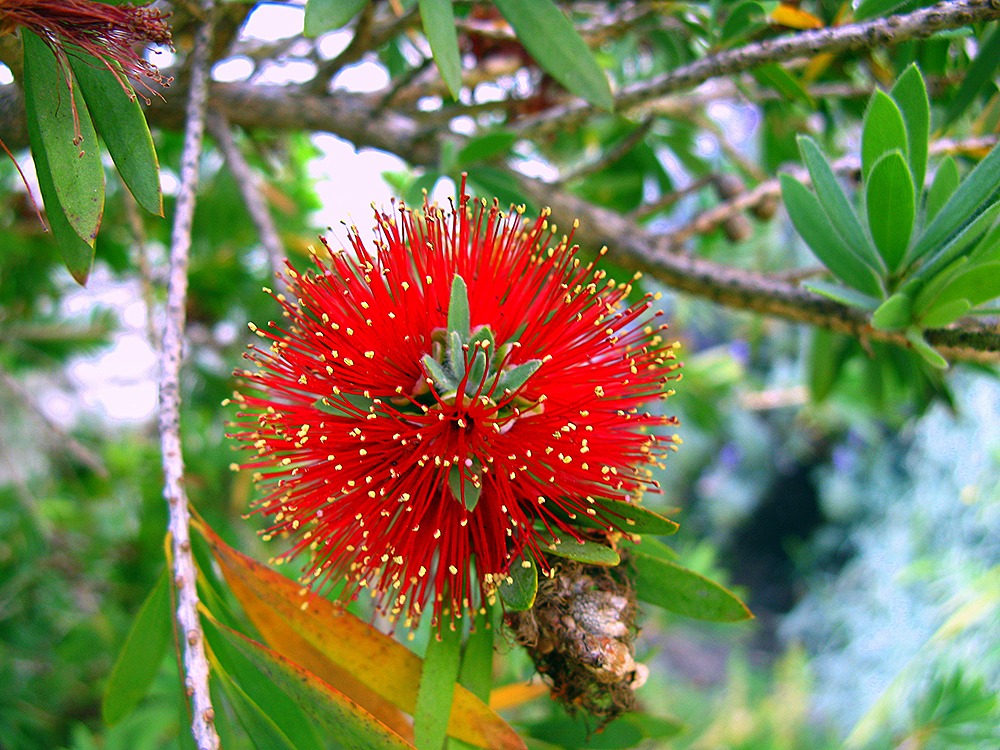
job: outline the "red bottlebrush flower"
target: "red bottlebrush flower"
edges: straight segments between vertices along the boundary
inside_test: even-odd
[[[280,535],[294,540],[289,557],[305,552],[312,556],[302,582],[319,586],[346,576],[348,598],[370,586],[382,611],[413,626],[430,602],[434,621],[476,609],[505,578],[512,563],[527,548],[544,564],[540,549],[560,538],[582,540],[573,520],[585,515],[612,532],[626,523],[605,507],[608,500],[631,500],[656,484],[643,464],[656,463],[678,438],[652,432],[677,420],[639,411],[648,400],[667,395],[678,364],[647,311],[652,301],[626,306],[631,286],[606,279],[604,272],[581,263],[568,237],[557,242],[544,214],[532,225],[464,195],[456,212],[424,204],[422,212],[400,208],[397,216],[379,214],[374,255],[351,229],[351,250],[338,250],[308,273],[287,272],[292,299],[277,294],[289,326],[252,331],[272,341],[269,349],[248,352],[258,371],[237,371],[253,392],[234,396],[240,408],[234,436],[258,454],[244,465],[266,491],[255,510],[272,518],[264,538]]]
[[[169,46],[172,39],[165,15],[154,9],[129,5],[111,5],[93,0],[0,0],[0,36],[20,28],[29,29],[46,41],[60,62],[64,62],[67,54],[86,53],[100,60],[119,80],[126,89],[131,92],[121,74],[141,83],[147,90],[153,91],[143,80],[147,78],[161,84],[166,84],[156,67],[136,52],[136,48],[152,44]]]

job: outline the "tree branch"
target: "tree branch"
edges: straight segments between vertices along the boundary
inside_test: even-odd
[[[201,0],[205,14],[196,34],[192,52],[179,190],[172,228],[165,324],[161,351],[160,406],[159,422],[164,476],[164,496],[168,504],[174,580],[177,596],[176,618],[183,645],[186,690],[191,699],[193,736],[199,750],[218,750],[220,743],[214,724],[214,712],[209,691],[209,667],[204,648],[204,636],[198,611],[197,574],[190,543],[190,515],[184,481],[184,470],[180,430],[180,375],[186,319],[185,311],[188,282],[187,273],[208,91],[209,59],[213,34],[214,0]]]
[[[717,52],[646,81],[624,88],[615,97],[615,111],[626,111],[652,99],[683,90],[688,90],[710,79],[740,72],[765,64],[785,61],[801,56],[813,56],[823,53],[830,54],[896,44],[913,39],[927,37],[936,32],[1000,18],[1000,5],[990,0],[950,0],[906,14],[896,15],[844,26],[805,31]],[[514,128],[523,135],[545,133],[573,127],[596,113],[596,108],[578,98],[562,106],[550,109],[532,118],[525,118]]]

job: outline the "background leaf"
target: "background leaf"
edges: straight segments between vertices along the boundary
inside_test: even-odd
[[[357,15],[369,0],[308,0],[305,8],[304,27],[304,34],[308,37],[314,37],[326,32],[341,28]]]
[[[670,561],[641,554],[634,554],[629,560],[636,574],[635,580],[636,594],[639,599],[679,614],[706,620],[733,622],[749,619],[753,616],[743,603],[731,593],[718,584],[703,576]]]
[[[451,0],[419,0],[419,5],[423,28],[439,71],[453,98],[458,99],[462,84],[462,68],[455,19]]]

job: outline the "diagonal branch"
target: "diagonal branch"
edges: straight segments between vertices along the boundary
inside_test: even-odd
[[[822,53],[831,54],[896,44],[913,39],[927,37],[937,32],[1000,18],[1000,4],[989,0],[949,0],[906,14],[896,15],[843,26],[805,31],[718,52],[643,82],[624,88],[615,96],[615,110],[622,111],[636,107],[652,99],[683,90],[689,90],[710,79],[745,71],[764,64],[782,62],[801,56],[814,56]],[[578,98],[570,102],[521,121],[515,129],[524,136],[535,135],[573,127],[598,112],[594,107]]]
[[[192,53],[179,190],[172,229],[165,322],[161,349],[160,410],[159,424],[164,476],[164,496],[168,505],[174,581],[177,603],[176,618],[183,645],[186,690],[191,699],[193,736],[199,750],[218,750],[220,742],[214,724],[214,712],[209,691],[209,667],[204,646],[204,635],[198,613],[197,575],[190,542],[190,515],[184,481],[184,472],[180,428],[180,375],[186,319],[187,277],[192,225],[208,94],[209,56],[213,34],[214,0],[202,0],[204,19],[197,32]]]

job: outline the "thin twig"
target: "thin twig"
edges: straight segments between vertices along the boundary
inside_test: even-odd
[[[208,71],[214,21],[214,0],[201,0],[205,18],[198,29],[190,59],[190,79],[180,176],[171,240],[166,310],[161,355],[160,398],[160,431],[164,477],[164,496],[168,505],[177,606],[176,615],[178,631],[183,639],[185,686],[191,700],[193,737],[199,750],[218,750],[220,744],[214,723],[214,712],[209,691],[209,667],[204,646],[204,635],[199,617],[195,567],[190,542],[190,515],[185,487],[180,428],[180,375],[186,318],[187,276],[192,226],[208,95]]]
[[[223,115],[214,111],[209,113],[207,120],[208,127],[223,155],[229,169],[236,181],[245,205],[268,257],[270,268],[279,285],[283,287],[285,252],[276,227],[263,195],[259,176],[251,167],[234,140],[231,127]]]
[[[56,444],[102,478],[108,478],[108,472],[101,457],[82,444],[60,425],[47,415],[30,391],[7,372],[0,367],[0,385],[20,401],[39,418],[56,439]]]
[[[615,96],[615,110],[625,111],[657,97],[692,88],[710,79],[745,71],[764,64],[782,62],[801,56],[813,56],[823,53],[833,54],[896,44],[913,39],[928,37],[936,32],[1000,18],[1000,5],[990,0],[950,0],[909,13],[874,19],[859,23],[800,32],[715,53],[646,81],[626,87]],[[578,98],[561,107],[552,108],[534,117],[523,120],[516,128],[521,134],[535,134],[571,128],[596,113],[595,107]]]

